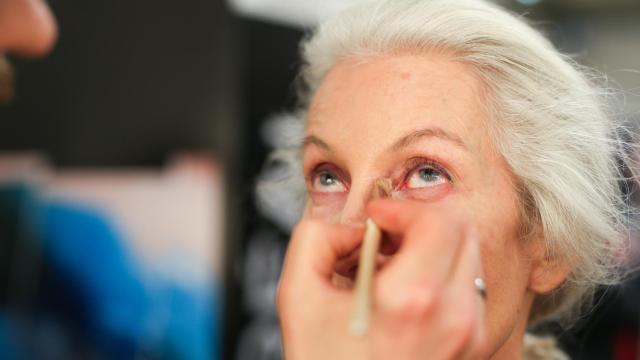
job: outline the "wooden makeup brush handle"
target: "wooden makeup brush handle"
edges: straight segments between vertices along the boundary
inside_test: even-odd
[[[355,336],[364,336],[368,331],[371,308],[372,286],[376,258],[380,244],[382,235],[381,231],[375,223],[369,218],[366,222],[366,229],[362,245],[355,286],[355,296],[353,313],[349,328],[350,333]],[[380,178],[375,181],[372,195],[372,199],[390,196],[392,188],[391,180],[387,178]]]
[[[381,238],[381,232],[377,225],[369,218],[366,222],[366,228],[360,256],[360,260],[357,273],[355,287],[355,297],[353,313],[349,327],[349,331],[352,335],[360,337],[365,335],[368,331],[371,308],[371,299],[373,276],[375,268],[375,261]]]

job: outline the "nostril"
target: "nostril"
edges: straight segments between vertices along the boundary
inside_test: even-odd
[[[354,280],[356,276],[358,268],[358,264],[356,264],[354,265],[348,269],[346,276],[350,279]]]
[[[360,255],[360,250],[359,248],[342,258],[337,261],[334,267],[334,271],[340,275],[349,278],[353,278],[355,275],[354,269],[357,269],[357,267]]]
[[[401,238],[399,236],[390,234],[383,231],[383,234],[379,250],[380,253],[386,255],[393,255],[399,250],[401,242]]]
[[[354,281],[358,270],[360,257],[360,247],[351,253],[337,261],[334,267],[334,272],[341,276]],[[375,265],[377,270],[381,268],[392,258],[392,255],[396,252],[394,251],[386,254],[381,252],[377,256]]]

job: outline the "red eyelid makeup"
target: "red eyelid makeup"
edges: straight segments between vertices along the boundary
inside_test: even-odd
[[[405,186],[411,176],[417,171],[424,168],[430,168],[435,170],[442,174],[446,178],[449,183],[453,181],[453,178],[448,170],[438,162],[425,157],[413,157],[408,160],[400,167],[396,169],[391,173],[391,177],[394,191],[401,191],[406,190]]]
[[[451,175],[451,172],[438,162],[426,157],[419,156],[411,158],[406,161],[398,168],[393,170],[390,177],[392,180],[394,190],[403,190],[406,183],[411,175],[416,171],[425,168],[431,168],[437,171],[446,178],[448,182],[453,182],[455,177]],[[325,172],[329,172],[336,175],[338,179],[348,191],[350,184],[350,178],[343,170],[336,165],[329,162],[320,162],[319,164],[311,166],[311,169],[305,177],[308,184],[312,184],[316,177]]]

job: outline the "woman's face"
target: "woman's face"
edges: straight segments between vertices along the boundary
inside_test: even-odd
[[[491,349],[502,353],[521,341],[533,296],[528,286],[532,271],[529,249],[517,238],[519,221],[518,200],[509,169],[492,144],[487,131],[488,118],[483,109],[484,87],[470,67],[437,55],[390,55],[366,59],[346,59],[335,65],[318,89],[308,113],[308,124],[303,151],[303,165],[309,196],[306,215],[343,223],[363,222],[367,215],[365,211],[375,180],[381,177],[391,178],[393,190],[406,198],[431,203],[446,201],[451,205],[472,214],[480,238],[483,269],[489,295],[486,301],[486,328]]]

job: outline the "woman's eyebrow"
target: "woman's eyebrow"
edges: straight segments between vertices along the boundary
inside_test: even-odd
[[[440,128],[427,128],[419,130],[413,131],[403,136],[392,144],[388,149],[392,151],[397,151],[408,146],[424,137],[435,137],[447,141],[451,142],[455,144],[465,150],[469,150],[466,145],[459,136],[448,132]]]
[[[303,149],[312,144],[317,146],[329,152],[333,152],[330,146],[324,141],[318,137],[314,135],[308,135],[303,138],[302,145],[302,149]]]
[[[408,146],[424,137],[434,137],[451,142],[468,151],[468,148],[461,138],[440,128],[424,128],[426,129],[416,130],[411,132],[403,136],[392,144],[389,148],[390,151],[397,151]],[[332,149],[325,141],[314,135],[308,135],[303,138],[302,145],[303,149],[310,145],[314,145],[332,153]]]

